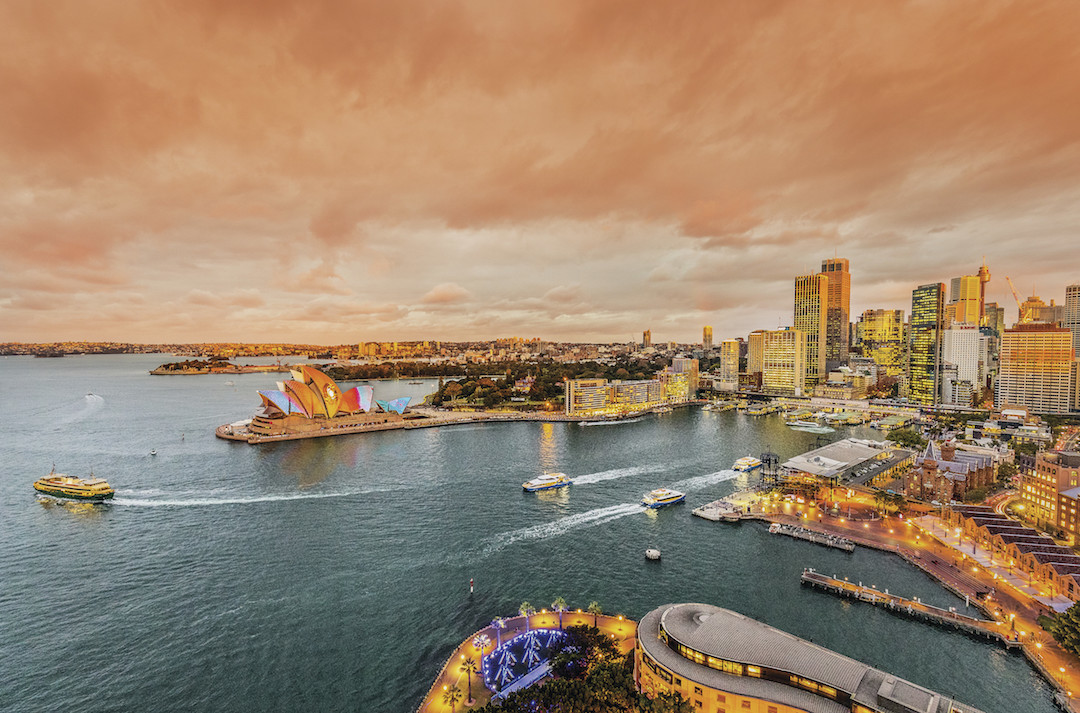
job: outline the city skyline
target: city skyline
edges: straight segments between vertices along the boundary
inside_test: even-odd
[[[852,3],[750,5],[684,4],[677,10],[649,3],[432,6],[425,3],[319,4],[282,1],[250,4],[9,3],[0,9],[0,82],[9,103],[0,121],[0,341],[259,342],[460,341],[518,335],[561,341],[632,342],[649,329],[657,342],[700,343],[704,325],[712,325],[715,342],[792,325],[792,282],[835,257],[850,260],[850,321],[868,309],[910,309],[914,288],[976,273],[984,258],[993,275],[985,296],[1015,321],[1007,274],[1021,293],[1064,304],[1066,286],[1080,283],[1074,245],[1080,221],[1080,102],[1072,88],[1080,66],[1071,29],[1080,23],[1080,7],[1070,4],[964,3],[878,7]]]

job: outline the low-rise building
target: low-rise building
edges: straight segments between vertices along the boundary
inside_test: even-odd
[[[906,496],[926,501],[944,503],[962,501],[969,492],[977,488],[985,488],[994,482],[994,460],[991,456],[976,452],[957,450],[955,443],[947,442],[940,445],[931,441],[926,447],[922,455],[915,459],[915,463],[906,480]]]
[[[1032,518],[1061,527],[1059,520],[1059,494],[1071,489],[1080,486],[1080,453],[1074,452],[1046,451],[1036,455],[1035,470],[1033,474],[1021,475],[1020,495]]]

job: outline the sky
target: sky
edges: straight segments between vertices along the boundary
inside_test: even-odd
[[[988,297],[1016,312],[1006,274],[1021,292],[1063,302],[1065,286],[1080,281],[1080,2],[971,0],[910,2],[575,0],[515,1],[161,0],[0,0],[0,341],[285,342],[328,344],[426,339],[453,341],[516,336],[562,341],[631,341],[650,328],[654,341],[700,341],[702,325],[712,325],[717,340],[791,324],[794,280],[835,255],[851,260],[851,314],[870,308],[910,309],[911,289],[991,266]]]

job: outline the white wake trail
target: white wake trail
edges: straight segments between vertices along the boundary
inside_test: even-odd
[[[734,479],[738,477],[740,473],[730,469],[726,469],[717,472],[689,478],[673,483],[670,487],[674,489],[686,492]]]
[[[600,508],[558,519],[554,521],[517,529],[496,535],[490,543],[484,547],[483,553],[487,555],[500,550],[516,542],[532,540],[543,540],[564,534],[573,530],[599,525],[641,511],[642,507],[637,503],[626,503]]]
[[[256,496],[225,498],[152,499],[126,497],[121,494],[109,501],[116,505],[134,507],[205,507],[225,505],[243,505],[270,502],[301,500],[311,500],[346,497],[357,493],[344,492],[340,493],[303,494]]]
[[[615,469],[593,473],[572,477],[573,483],[576,485],[592,484],[636,475],[660,472],[670,469],[670,465],[666,464],[654,464]]]

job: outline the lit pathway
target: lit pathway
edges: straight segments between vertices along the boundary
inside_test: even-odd
[[[507,641],[526,631],[525,617],[518,616],[506,619],[504,628],[497,632],[494,626],[489,626],[471,635],[454,650],[432,685],[418,709],[418,713],[450,713],[484,705],[490,701],[492,693],[483,684],[480,669],[481,654],[489,654],[499,641]],[[614,640],[621,654],[632,651],[636,644],[636,622],[621,616],[593,615],[575,610],[565,612],[562,619],[563,627],[582,625],[594,626],[594,622],[601,632]],[[528,617],[528,629],[559,629],[559,619],[556,613],[545,611]],[[476,701],[470,706],[467,701],[468,689],[467,675],[459,669],[464,658],[474,658],[478,670],[472,677],[472,691]],[[461,701],[452,707],[442,701],[444,692],[454,685],[461,689]],[[486,635],[491,642],[482,652],[472,644],[474,639],[481,635]]]

